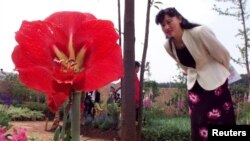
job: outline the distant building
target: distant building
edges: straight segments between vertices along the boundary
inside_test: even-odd
[[[0,93],[3,93],[8,91],[8,87],[6,81],[5,80],[6,74],[1,67],[0,72]]]
[[[1,67],[0,72],[0,80],[4,80],[6,76],[6,74]]]

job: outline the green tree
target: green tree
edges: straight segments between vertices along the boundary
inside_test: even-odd
[[[149,81],[150,81],[151,73],[151,69],[150,62],[146,62],[145,68],[144,69],[144,73],[147,72],[147,79],[143,79]]]
[[[249,45],[250,37],[249,39],[250,28],[246,24],[249,17],[250,16],[246,9],[247,9],[247,0],[216,0],[214,1],[228,3],[231,5],[224,9],[223,9],[218,6],[219,5],[214,4],[214,8],[213,9],[219,13],[221,15],[226,16],[230,16],[236,18],[236,20],[238,20],[241,25],[241,28],[238,29],[238,34],[237,32],[236,37],[238,37],[242,40],[242,44],[236,46],[239,50],[241,54],[241,58],[236,59],[232,58],[236,63],[243,65],[245,65],[245,66],[247,73],[248,78],[248,82],[250,82],[250,78],[249,61],[249,51],[250,43]],[[250,85],[248,85],[249,90],[250,89]]]
[[[18,74],[13,73],[9,73],[6,77],[5,79],[7,83],[9,91],[12,95],[14,99],[18,99],[20,103],[21,102],[26,101],[31,101],[44,102],[45,96],[41,93],[31,89],[22,84],[18,79]]]
[[[124,27],[124,59],[124,66],[125,70],[124,77],[122,83],[122,101],[121,112],[122,116],[121,121],[121,137],[122,141],[134,141],[136,140],[135,117],[135,102],[134,98],[135,92],[135,87],[134,82],[135,72],[134,67],[130,66],[134,66],[135,56],[135,36],[134,15],[134,0],[126,0],[125,3]]]
[[[144,84],[144,89],[148,90],[148,92],[151,88],[154,95],[153,94],[153,98],[154,98],[158,96],[159,96],[160,92],[159,94],[159,87],[157,82],[155,81],[145,81]]]
[[[144,45],[142,57],[141,66],[140,76],[140,80],[144,80],[144,76],[145,68],[146,57],[148,46],[149,29],[150,21],[150,16],[151,8],[153,5],[157,8],[158,8],[157,4],[161,4],[163,3],[158,1],[152,0],[148,0],[147,2],[146,19],[145,34],[144,41]],[[140,84],[140,100],[139,108],[138,121],[137,136],[137,140],[140,140],[141,132],[142,123],[143,105],[143,91],[142,93],[143,87],[143,81],[141,81]]]

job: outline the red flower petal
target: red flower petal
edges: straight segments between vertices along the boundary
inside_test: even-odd
[[[53,90],[51,83],[52,78],[51,71],[50,71],[45,67],[43,67],[35,64],[37,63],[33,62],[32,63],[32,59],[30,59],[28,54],[19,46],[17,46],[12,54],[12,59],[19,73],[19,78],[21,82],[33,89],[43,92],[52,92]]]
[[[21,47],[24,53],[25,51],[26,56],[25,57],[30,59],[30,61],[42,66],[48,67],[48,69],[51,69],[53,61],[53,59],[51,56],[51,52],[50,48],[54,43],[55,42],[53,38],[52,34],[49,28],[48,29],[48,25],[41,21],[29,22],[24,21],[21,26],[19,30],[16,34],[16,41],[18,42],[20,49]]]
[[[47,103],[50,110],[55,113],[56,112],[57,112],[60,106],[67,100],[68,96],[68,94],[62,92],[58,92],[56,93],[52,93],[48,95],[47,99]]]
[[[52,82],[53,89],[54,87],[55,92],[49,93],[47,99],[48,107],[52,110],[50,111],[56,112],[61,105],[66,101],[69,96],[71,92],[71,85],[67,84],[59,84],[55,81]]]
[[[123,70],[121,49],[117,44],[118,35],[114,29],[114,26],[110,21],[98,20],[92,15],[87,13],[71,12],[56,12],[43,21],[23,22],[20,29],[16,34],[16,39],[19,45],[13,50],[12,58],[17,70],[19,71],[19,79],[26,85],[42,92],[46,92],[48,96],[47,101],[50,108],[54,111],[66,100],[72,90],[84,90],[84,91],[97,89],[110,82],[118,79],[123,76]],[[78,54],[77,59],[73,57]]]
[[[116,43],[118,36],[114,29],[114,25],[111,22],[102,20],[91,20],[93,21],[86,22],[79,32],[77,33],[77,37],[75,41],[79,44],[80,40],[85,41],[84,47],[87,49],[84,63],[83,67],[86,69],[80,75],[76,77],[74,88],[78,90],[90,91],[101,87],[106,84],[110,82],[118,79],[123,76],[123,67],[122,60],[121,49]]]
[[[83,44],[80,47],[84,46],[87,50],[84,65],[84,67],[90,67],[97,61],[102,60],[105,56],[110,55],[109,53],[116,47],[119,36],[118,35],[114,29],[114,26],[112,22],[101,20],[91,20],[93,21],[86,22],[77,33],[75,38],[74,43]]]
[[[75,33],[81,30],[81,25],[90,20],[94,20],[96,19],[93,15],[88,13],[72,12],[58,12],[53,14],[44,20],[46,22],[51,24],[51,28],[53,31],[53,35],[57,42],[56,41],[56,46],[67,55],[69,55],[68,48],[67,48],[70,37],[71,36],[75,37]],[[75,48],[80,45],[78,45],[74,44],[75,51],[79,51]],[[61,40],[65,40],[66,38],[66,43],[64,42],[61,43]],[[63,37],[62,39],[62,35],[64,35]]]
[[[28,66],[32,66],[36,64],[30,60],[32,60],[30,57],[30,59],[26,56],[29,56],[28,53],[23,50],[22,49],[20,46],[16,46],[14,49],[13,53],[12,51],[12,59],[15,65],[16,69],[19,68],[24,68]]]
[[[60,29],[66,35],[70,35],[72,33],[76,33],[80,28],[82,24],[90,20],[96,20],[95,16],[89,13],[71,12],[56,12],[45,19],[44,21],[49,23],[53,23],[53,25]]]
[[[74,89],[78,90],[89,91],[97,89],[105,85],[122,77],[124,72],[123,67],[121,54],[120,56],[121,49],[118,45],[113,48],[112,52],[110,52],[108,56],[107,54],[106,57],[99,61],[94,63],[93,61],[93,65],[90,67],[86,67],[86,70],[82,73],[79,74],[74,81]]]
[[[38,67],[33,66],[33,67],[28,68],[24,69],[20,69],[18,70],[19,74],[19,80],[27,86],[28,86],[33,89],[37,90],[44,93],[53,92],[54,90],[52,86],[52,81],[51,83],[52,77],[49,72],[45,69]]]

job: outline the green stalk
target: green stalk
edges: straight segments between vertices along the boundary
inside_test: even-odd
[[[67,107],[69,103],[68,100],[64,103],[64,104],[63,108],[64,106],[63,111],[63,125],[61,133],[61,138],[64,139],[66,126],[67,123],[68,111]]]
[[[81,96],[81,92],[77,91],[79,92],[73,92],[72,107],[72,111],[71,126],[71,132],[72,140],[70,141],[80,141],[80,110]]]

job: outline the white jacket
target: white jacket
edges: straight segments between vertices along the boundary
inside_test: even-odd
[[[208,27],[204,26],[200,26],[190,29],[185,29],[183,34],[182,39],[188,50],[194,59],[196,64],[196,68],[186,67],[182,65],[178,59],[175,47],[173,43],[171,50],[168,40],[164,46],[166,50],[170,55],[182,68],[187,74],[187,88],[190,90],[194,85],[197,80],[200,86],[206,90],[213,90],[225,83],[226,80],[230,74],[228,70],[229,66],[230,58],[230,54],[225,48],[218,40],[215,35]]]

